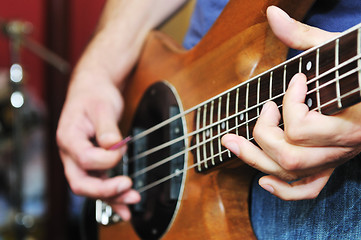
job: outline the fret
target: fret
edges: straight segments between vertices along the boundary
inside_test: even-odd
[[[209,129],[210,133],[210,139],[212,139],[210,143],[211,159],[212,166],[213,165],[215,165],[214,157],[214,153],[213,138],[213,129],[212,127]],[[213,123],[214,104],[214,101],[211,102],[210,115],[210,125],[214,124]]]
[[[352,96],[354,94],[359,92],[360,90],[360,88],[355,88],[357,89],[352,89],[354,90],[350,91],[347,93],[341,96],[341,98],[346,98]],[[332,103],[337,101],[337,99],[334,99],[322,105],[321,107],[324,107],[328,105],[332,104]],[[332,114],[338,111],[333,111],[335,112],[326,113],[328,114]],[[361,99],[358,99],[358,103],[359,101],[360,103]]]
[[[208,167],[208,164],[206,160],[204,159],[207,159],[207,150],[206,148],[207,144],[205,143],[207,138],[206,134],[207,133],[205,132],[209,130],[203,130],[202,133],[203,137],[202,142],[203,140],[202,146],[203,144],[203,157],[202,161],[204,162],[204,166],[207,170]],[[202,126],[204,129],[207,125],[206,121],[207,113],[207,105],[204,105],[203,110],[203,122]]]
[[[299,60],[299,71],[297,72],[301,73],[302,71],[302,57],[300,57]]]
[[[273,94],[272,93],[272,89],[273,75],[273,70],[270,74],[270,76],[269,80],[270,78],[269,83],[269,99],[272,99]]]
[[[282,96],[286,91],[287,87],[286,85],[287,79],[286,81],[287,77],[287,67],[286,63],[283,67],[282,85],[283,92]],[[280,105],[278,106],[283,106],[283,97],[280,97]],[[279,110],[282,116],[282,107],[280,107]],[[283,123],[282,118],[281,119],[281,123]]]
[[[292,78],[299,72],[301,68],[300,67],[300,60],[299,58],[295,58],[295,59],[288,63],[287,66],[284,67],[284,76],[283,89],[284,87],[286,92],[287,91],[289,84]]]
[[[308,54],[303,56],[302,59],[302,66],[301,68],[303,73],[306,75],[307,79],[307,83],[308,91],[315,89],[317,89],[316,82],[311,80],[316,76],[317,60],[317,55],[315,51],[313,51]],[[316,102],[317,104],[317,96],[316,91],[315,91],[310,94],[307,95],[305,103],[309,108],[313,107]]]
[[[306,75],[308,79],[313,78],[315,75],[315,67],[316,53],[313,51],[312,53],[311,51],[309,55],[303,56],[302,61],[302,72]]]
[[[316,89],[317,89],[316,93],[317,101],[318,110],[321,114],[321,106],[320,108],[321,103],[320,99],[319,80],[317,80],[316,83]],[[316,55],[316,74],[315,74],[317,78],[319,75],[319,66],[320,62],[319,64],[320,53],[320,49],[318,47]]]
[[[273,72],[272,91],[273,96],[274,100],[278,106],[282,104],[282,100],[281,97],[284,93],[283,85],[284,85],[283,81],[284,77],[284,74],[283,67],[279,67],[281,68],[276,68]]]
[[[250,140],[249,123],[249,109],[248,111],[249,107],[249,84],[248,82],[246,89],[247,89],[246,92],[246,136],[247,140]]]
[[[199,133],[197,133],[196,136],[196,145],[197,161],[198,171],[199,171],[203,170],[201,168],[201,157],[200,148],[199,143],[200,145]],[[196,122],[196,130],[198,131],[200,128],[200,115],[201,109],[199,108],[197,109]]]
[[[339,68],[338,70],[339,62],[339,39],[336,39],[335,50],[335,65],[336,69],[337,69],[335,73],[336,83],[336,90],[337,102],[338,108],[342,108],[340,88],[339,75]]]
[[[345,96],[345,94],[349,92],[351,88],[355,88],[358,84],[358,77],[359,75],[357,71],[358,65],[358,55],[357,51],[358,39],[358,31],[355,30],[349,34],[340,38],[339,49],[339,55],[340,59],[339,61],[340,67],[339,74],[340,82],[339,80],[340,86],[340,96]],[[341,97],[342,101],[342,109],[349,106],[353,104],[360,98],[360,94],[355,94],[350,96],[345,97]],[[349,59],[356,59],[350,62]],[[352,72],[352,74],[348,74]],[[347,76],[345,75],[347,72]]]
[[[260,93],[261,83],[261,79],[259,76],[257,84],[257,116],[261,115],[260,114]]]
[[[258,89],[260,88],[259,80],[261,80],[258,78],[253,81],[248,83],[246,87],[246,104],[245,102],[246,108],[246,135],[248,139],[252,138],[252,134],[254,127],[256,123],[256,120],[259,116],[259,110],[260,110],[258,105],[260,97],[258,93]]]
[[[283,68],[283,93],[285,93],[287,88],[286,84],[287,70],[287,65],[285,64]]]
[[[230,132],[229,131],[229,119],[228,121],[229,113],[230,97],[230,92],[227,93],[226,109],[226,120],[227,118],[226,125],[226,133]],[[227,148],[227,153],[229,158],[231,158],[231,153]]]
[[[357,33],[357,54],[360,55],[361,55],[361,28],[358,28]],[[361,95],[361,70],[359,70],[358,71],[358,83],[360,90],[360,97]],[[358,68],[360,69],[361,67],[361,59],[359,58],[357,62]]]
[[[237,89],[239,88],[237,88],[230,91],[229,92],[229,96],[226,97],[229,98],[229,106],[228,120],[228,127],[227,132],[230,133],[236,133],[237,125],[236,126],[237,113],[239,112],[237,112],[235,107],[237,103],[236,94],[237,96]]]
[[[235,121],[236,131],[236,135],[239,135],[238,130],[239,129],[238,124],[238,115],[239,109],[238,111],[239,103],[239,88],[237,88],[236,91],[235,107]]]
[[[221,139],[221,127],[220,123],[221,119],[221,109],[222,97],[219,97],[218,100],[218,120],[217,118],[218,123],[217,128],[218,126],[218,150],[219,158],[220,162],[223,162],[222,153],[221,155],[222,150]]]
[[[335,69],[335,40],[327,44],[320,47],[319,50],[319,64],[318,71],[319,77],[318,81],[320,86],[319,91],[321,111],[323,113],[327,112],[329,107],[330,108],[338,106],[335,102],[332,106],[322,107],[326,103],[333,99],[336,99],[336,83],[334,82],[335,76],[335,71],[328,71],[331,69]],[[326,87],[325,84],[329,84]]]
[[[237,127],[238,131],[238,135],[245,137],[246,137],[247,133],[246,134],[245,115],[246,108],[245,110],[246,104],[246,85],[244,85],[238,88],[239,95],[238,100],[238,113],[236,117],[237,117],[237,125],[241,127]]]

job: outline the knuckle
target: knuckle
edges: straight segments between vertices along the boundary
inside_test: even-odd
[[[69,185],[73,193],[77,195],[83,195],[83,191],[81,185],[76,181],[69,181]]]
[[[248,165],[253,168],[258,169],[258,165],[256,160],[254,158],[250,158],[247,162]]]
[[[280,161],[279,161],[282,168],[288,171],[294,171],[299,169],[301,165],[301,162],[298,156],[299,155],[296,155],[291,152],[287,152],[283,151],[280,155]]]
[[[262,130],[259,124],[257,123],[259,122],[257,122],[253,130],[252,135],[253,133],[253,137],[257,143],[260,138],[261,140],[261,138],[263,134],[262,135]]]
[[[281,164],[281,165],[285,170],[290,171],[294,171],[299,169],[299,161],[296,160],[298,159],[287,159],[289,160],[284,160]]]
[[[299,143],[305,140],[305,137],[304,132],[301,127],[297,126],[298,125],[294,126],[289,126],[285,131],[285,136],[287,141],[291,143]]]
[[[103,198],[102,199],[110,197],[111,195],[110,193],[105,190],[107,189],[101,188],[96,188],[98,189],[94,189],[94,195],[99,198]]]
[[[284,181],[290,182],[299,179],[298,175],[295,174],[295,173],[287,171],[284,171],[280,173],[279,172],[278,177]]]
[[[65,145],[65,141],[64,139],[65,137],[62,131],[58,128],[56,132],[56,141],[58,145],[59,146],[63,146]]]
[[[82,154],[76,153],[75,159],[76,158],[79,165],[82,169],[90,170],[91,168],[91,161],[86,157]]]
[[[309,193],[308,193],[305,199],[314,199],[318,197],[320,193],[320,191],[313,191]]]

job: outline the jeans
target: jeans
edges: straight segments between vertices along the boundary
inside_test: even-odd
[[[316,199],[297,201],[283,201],[264,190],[258,185],[258,180],[260,176],[256,177],[252,186],[250,215],[254,231],[258,239],[313,239],[361,239],[361,166],[360,155],[354,159],[337,168],[336,169],[327,184]]]

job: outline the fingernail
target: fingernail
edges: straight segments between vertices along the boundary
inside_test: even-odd
[[[295,83],[297,81],[297,77],[293,76],[290,81],[288,85],[288,88],[292,87]]]
[[[266,184],[262,185],[260,185],[262,188],[271,193],[275,192],[274,191],[274,188],[270,185]]]
[[[270,107],[270,106],[267,101],[263,106],[260,114],[262,115],[263,114],[266,112],[267,112],[267,111]]]
[[[113,133],[104,133],[99,136],[98,141],[104,143],[108,143],[117,141],[119,138],[119,136],[117,134]]]
[[[127,189],[131,187],[131,182],[128,180],[124,180],[122,181],[118,184],[117,191],[118,194],[121,193]]]
[[[134,202],[134,198],[132,196],[128,196],[128,195],[123,198],[123,203],[128,204],[132,204]]]
[[[228,141],[230,142],[225,142],[224,145],[225,147],[235,154],[236,154],[237,156],[240,151],[239,146],[236,142],[232,141]]]
[[[139,202],[138,197],[133,196],[135,195],[128,194],[128,195],[124,197],[123,202],[123,203],[128,204],[133,204]]]
[[[278,7],[279,11],[278,11],[280,16],[285,20],[289,21],[290,22],[294,22],[294,18],[293,20],[286,12],[279,8]]]

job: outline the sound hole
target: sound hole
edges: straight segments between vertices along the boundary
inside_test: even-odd
[[[158,124],[163,122],[170,118],[179,114],[180,110],[176,97],[169,86],[163,82],[158,82],[150,87],[144,95],[140,103],[136,112],[132,127],[132,134],[136,140],[128,147],[128,175],[132,176],[135,189],[140,190],[142,199],[140,203],[132,206],[132,223],[139,236],[143,239],[159,239],[167,230],[175,214],[180,198],[184,174],[183,171],[185,164],[184,154],[174,155],[183,151],[185,144],[185,139],[179,137],[184,136],[183,122],[183,118],[178,118],[160,127],[143,137],[137,139],[136,136]],[[160,160],[165,162],[154,168],[154,164],[159,164]],[[175,139],[181,139],[178,141],[172,141]],[[168,180],[163,180],[167,178],[171,176]],[[172,144],[167,144],[171,141]]]

